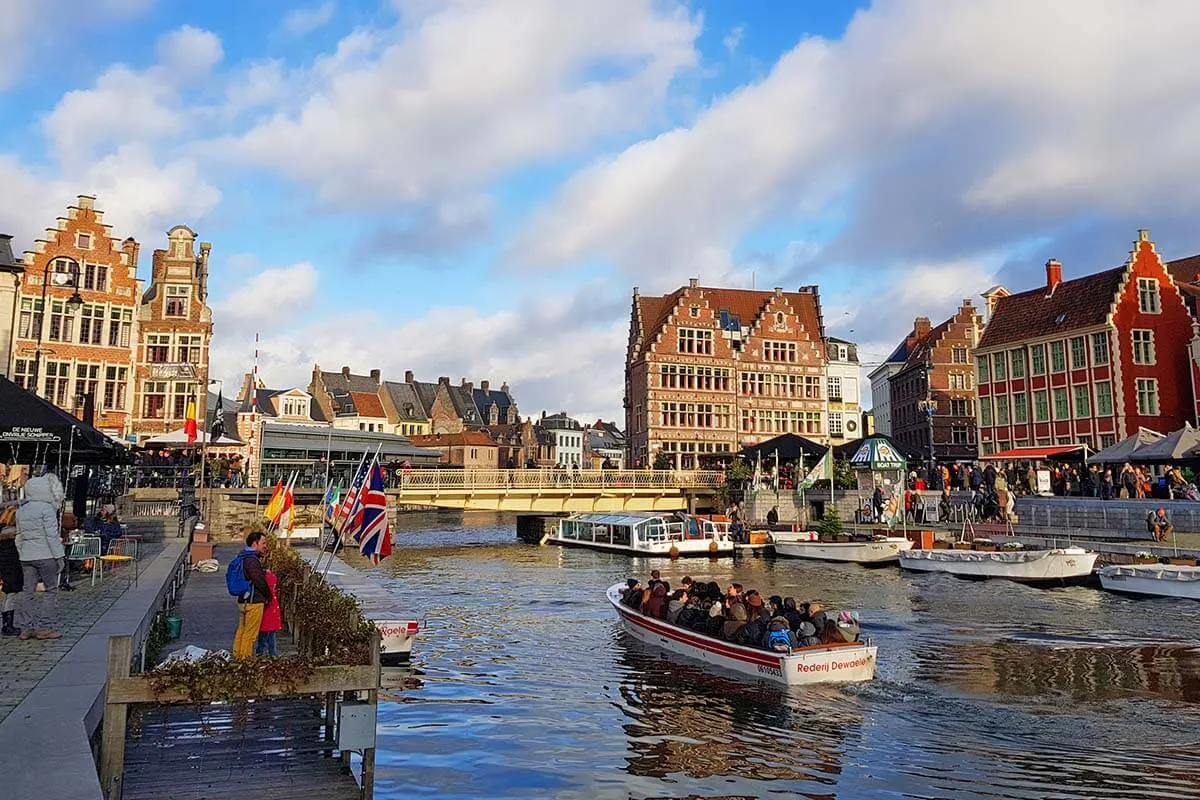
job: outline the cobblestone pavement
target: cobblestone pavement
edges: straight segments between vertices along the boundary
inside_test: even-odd
[[[72,592],[59,592],[58,604],[59,630],[63,636],[54,640],[21,640],[16,637],[0,637],[0,721],[4,720],[39,682],[130,586],[125,567],[118,567],[115,572],[106,572],[104,580],[92,587],[89,573],[72,572],[72,583],[77,589]],[[143,564],[163,549],[161,543],[144,543],[138,561]]]

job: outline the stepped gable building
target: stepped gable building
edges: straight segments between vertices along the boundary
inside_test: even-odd
[[[132,238],[116,240],[91,196],[81,195],[23,258],[24,276],[17,293],[10,376],[16,383],[41,395],[63,409],[82,416],[84,400],[90,393],[95,403],[94,425],[111,435],[123,438],[132,435],[136,416],[133,383],[140,287],[136,274],[139,246]]]
[[[910,453],[921,453],[926,461],[932,460],[943,462],[975,458],[976,452],[975,402],[973,354],[983,330],[983,320],[970,299],[964,299],[955,314],[935,327],[928,317],[916,317],[913,328],[894,353],[905,353],[904,363],[888,378],[888,389],[891,435]]]
[[[410,370],[405,372],[404,382],[384,381],[381,386],[380,397],[394,433],[407,436],[431,433],[431,419],[417,392],[413,372]]]
[[[980,453],[991,454],[1022,446],[1049,448],[1085,445],[1095,450],[1106,447],[1144,427],[1160,431],[1176,430],[1195,417],[1189,347],[1192,322],[1181,290],[1144,229],[1140,231],[1125,265],[1064,282],[1062,265],[1054,259],[1046,263],[1046,286],[998,298],[976,353],[979,408]]]
[[[634,288],[626,366],[626,432],[631,466],[650,465],[660,451],[678,468],[691,468],[728,459],[743,447],[789,431],[827,443],[824,332],[817,286],[803,287],[796,292],[708,288],[694,280],[667,296],[643,296]]]
[[[133,420],[133,434],[140,441],[184,427],[188,402],[196,399],[198,419],[205,419],[209,369],[209,352],[213,328],[212,313],[207,304],[208,261],[212,245],[206,242],[197,243],[197,233],[180,224],[167,232],[168,248],[153,251],[151,283],[142,296],[137,318],[138,340],[135,352]],[[80,335],[84,335],[87,307],[82,312]]]

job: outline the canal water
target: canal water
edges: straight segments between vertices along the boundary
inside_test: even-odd
[[[1090,588],[1034,589],[1005,582],[980,583],[880,569],[762,559],[667,562],[524,544],[515,541],[515,518],[491,515],[422,514],[403,517],[393,557],[373,571],[394,597],[397,609],[429,621],[415,646],[413,669],[388,672],[380,719],[376,796],[380,798],[972,798],[1036,800],[1051,798],[1200,798],[1200,617],[1194,604],[1126,599]],[[880,650],[876,681],[788,691],[704,672],[623,636],[603,596],[606,586],[653,567],[674,583],[687,574],[859,612]]]

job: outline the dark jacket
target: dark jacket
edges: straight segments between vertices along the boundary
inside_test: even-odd
[[[246,553],[242,563],[244,575],[253,587],[253,595],[250,602],[254,604],[260,603],[265,604],[269,603],[273,597],[257,552],[251,551]]]
[[[23,586],[23,571],[15,541],[11,539],[0,540],[0,579],[3,583],[3,593],[8,594],[21,593]]]

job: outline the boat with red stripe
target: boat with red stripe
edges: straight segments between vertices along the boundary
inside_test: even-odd
[[[796,649],[788,653],[779,653],[735,644],[698,633],[643,614],[619,602],[626,584],[618,583],[608,589],[607,596],[628,634],[641,641],[685,657],[769,682],[791,686],[819,683],[859,682],[873,679],[878,648],[868,641],[818,645]]]

